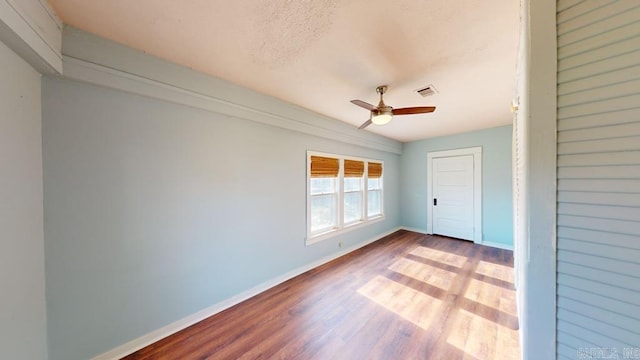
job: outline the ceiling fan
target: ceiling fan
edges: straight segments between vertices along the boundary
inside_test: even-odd
[[[370,119],[363,123],[358,129],[363,129],[372,124],[379,125],[384,125],[391,121],[393,115],[405,115],[427,113],[433,112],[436,108],[434,106],[422,107],[411,107],[394,109],[393,107],[386,105],[383,101],[383,94],[388,90],[386,85],[376,87],[376,92],[380,94],[380,100],[378,105],[376,106],[360,100],[352,100],[351,103],[364,108],[370,111]]]

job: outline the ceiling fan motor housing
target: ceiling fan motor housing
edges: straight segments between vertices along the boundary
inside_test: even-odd
[[[377,112],[376,110],[375,112],[376,114],[381,115],[388,115],[392,116],[393,109],[391,106],[385,105],[383,104],[382,106],[378,106]]]

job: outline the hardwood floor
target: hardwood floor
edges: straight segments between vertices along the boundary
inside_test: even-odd
[[[513,282],[513,260],[511,251],[479,246],[470,242],[403,231],[399,231],[379,241],[303,274],[132,354],[124,359],[472,359],[519,359],[518,329]]]

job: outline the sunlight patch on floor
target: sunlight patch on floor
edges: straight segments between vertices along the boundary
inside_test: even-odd
[[[442,301],[382,276],[378,275],[372,279],[359,289],[358,293],[366,297],[390,311],[422,328],[427,330],[438,313],[442,304]]]
[[[515,299],[515,291],[511,291],[510,293],[505,296],[501,296],[499,300],[499,310],[507,314],[511,315],[517,319],[517,307]]]
[[[405,258],[401,258],[388,267],[388,269],[403,275],[407,276],[425,283],[439,288],[446,291],[450,288],[457,274],[452,272]]]
[[[409,254],[420,257],[426,259],[442,263],[460,268],[467,262],[468,258],[463,256],[426,247],[419,246],[412,250]]]
[[[459,310],[453,320],[452,332],[447,339],[447,343],[455,347],[465,353],[465,359],[515,359],[519,358],[518,332],[474,314],[465,310]]]
[[[513,268],[511,267],[484,261],[479,261],[475,272],[479,274],[491,277],[513,284],[514,280]]]
[[[496,305],[500,304],[500,299],[504,298],[506,294],[510,297],[515,297],[514,291],[506,289],[502,287],[487,283],[479,280],[471,279],[464,294],[465,298],[482,304],[495,309],[504,311],[504,310],[496,308]],[[509,311],[508,314],[516,316],[514,309],[513,312]],[[506,310],[512,310],[511,308]]]

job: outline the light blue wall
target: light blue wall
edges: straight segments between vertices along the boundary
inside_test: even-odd
[[[484,201],[484,240],[511,245],[511,126],[405,144],[357,130],[345,124],[149,56],[78,31],[66,31],[65,54],[74,60],[65,64],[66,79],[47,77],[42,82],[42,137],[43,142],[46,291],[50,359],[85,359],[112,349],[295,270],[303,268],[401,226],[426,229],[426,152],[483,145],[483,185]],[[380,159],[385,162],[385,220],[306,247],[306,150]],[[85,83],[91,81],[111,88]]]
[[[364,148],[176,104],[69,80],[45,77],[43,84],[44,197],[48,322],[51,359],[85,359],[111,349],[299,267],[338,252],[338,241],[346,248],[400,226],[399,155]],[[310,246],[305,246],[306,150],[312,150],[385,160],[385,220]]]
[[[47,348],[45,298],[43,216],[41,122],[41,75],[0,40],[0,268],[0,359],[25,360],[47,358]]]
[[[513,225],[511,160],[512,126],[504,126],[484,130],[406,143],[401,160],[401,222],[403,226],[423,231],[427,230],[427,213],[428,209],[427,198],[427,152],[482,146],[482,212],[483,240],[492,243],[502,244],[509,247],[513,247]]]

